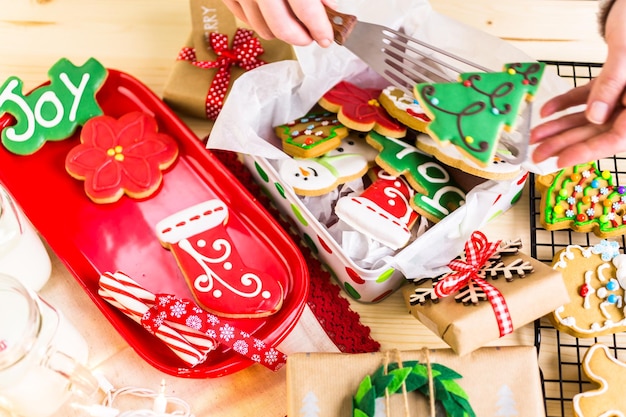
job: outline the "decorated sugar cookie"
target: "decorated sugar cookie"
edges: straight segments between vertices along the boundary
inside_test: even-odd
[[[412,209],[410,202],[414,194],[413,190],[405,180],[401,177],[391,175],[380,168],[374,169],[376,178],[370,186],[361,194],[357,196],[346,196],[339,198],[335,206],[335,214],[348,225],[371,238],[378,241],[395,250],[407,244],[411,236],[411,229],[419,217],[418,213]]]
[[[96,59],[90,58],[79,68],[66,59],[61,59],[54,64],[48,72],[50,83],[39,87],[27,95],[23,94],[23,82],[19,78],[11,77],[0,87],[0,114],[7,112],[16,119],[16,124],[2,130],[1,139],[3,144],[10,152],[21,155],[29,155],[41,148],[46,141],[64,140],[72,136],[76,128],[95,116],[101,115],[102,111],[96,100],[96,93],[102,85],[107,75],[106,69]]]
[[[364,176],[372,163],[372,154],[367,152],[361,153],[348,153],[343,151],[348,150],[359,152],[359,148],[363,148],[363,145],[349,144],[354,139],[344,139],[340,147],[318,158],[287,158],[279,161],[278,172],[284,183],[292,187],[296,194],[304,196],[318,196],[328,193],[342,184]]]
[[[573,398],[573,405],[575,417],[606,417],[613,416],[620,417],[626,415],[626,396],[624,396],[624,386],[626,386],[626,364],[615,357],[614,353],[609,350],[608,346],[600,343],[596,343],[587,350],[584,356],[582,366],[584,372],[587,377],[594,385],[593,389],[577,394]]]
[[[464,155],[480,166],[487,167],[493,159],[502,130],[510,131],[514,128],[525,101],[531,101],[538,88],[546,64],[536,62],[522,63],[506,64],[503,71],[491,73],[461,73],[459,82],[443,83],[425,83],[417,84],[414,89],[415,96],[428,115],[432,119],[427,128],[427,133],[437,140],[442,146],[452,144]]]
[[[318,103],[325,109],[331,112],[337,113],[337,117],[342,124],[352,129],[363,132],[368,132],[372,130],[387,136],[399,138],[405,136],[406,132],[406,128],[390,116],[380,105],[378,98],[380,94],[380,89],[372,89],[362,88],[343,80],[322,96]]]
[[[548,230],[558,230],[570,228],[575,231],[584,233],[593,232],[599,237],[604,238],[626,234],[626,187],[617,185],[615,178],[609,171],[602,171],[598,168],[597,163],[593,162],[575,165],[551,174],[536,177],[536,188],[541,195],[540,214],[540,220],[543,227]]]
[[[282,147],[285,152],[293,157],[304,158],[318,157],[339,146],[343,138],[347,136],[350,131],[338,121],[336,114],[328,112],[323,113],[312,113],[283,125],[277,126],[275,129],[277,136],[282,140]]]
[[[382,107],[394,118],[403,124],[410,128],[420,132],[425,132],[430,119],[415,98],[397,87],[389,86],[382,91],[379,97],[379,101]]]
[[[570,245],[556,254],[553,261],[553,268],[561,272],[569,294],[570,302],[561,306],[553,312],[550,318],[555,327],[559,330],[580,338],[587,338],[626,331],[625,295],[626,283],[626,255],[620,254],[618,242],[603,240],[599,244],[589,247],[583,247],[576,245]]]
[[[416,145],[419,149],[433,156],[440,161],[449,166],[454,167],[473,175],[483,178],[497,180],[507,180],[517,178],[520,174],[521,166],[507,162],[496,154],[489,165],[485,167],[480,166],[469,159],[465,158],[457,148],[453,146],[441,146],[427,134],[421,134],[417,136]]]
[[[156,120],[151,116],[142,112],[131,112],[118,119],[103,115],[90,119],[81,130],[81,143],[70,150],[65,161],[65,167],[70,176],[84,181],[84,188],[88,198],[97,203],[111,203],[120,199],[124,194],[137,199],[146,198],[156,192],[163,180],[163,171],[171,166],[178,156],[178,146],[174,139],[166,134],[158,132]]]
[[[172,252],[198,304],[203,308],[219,316],[236,318],[268,316],[277,312],[282,306],[284,290],[276,278],[267,273],[253,269],[246,265],[228,232],[228,208],[222,200],[214,199],[198,204],[175,213],[160,221],[156,226],[156,233],[162,244]]]
[[[367,138],[367,142],[379,151],[376,161],[379,166],[394,176],[404,176],[416,192],[410,203],[413,209],[433,222],[437,222],[465,203],[465,193],[451,177],[444,166],[434,158],[424,153],[415,147],[400,140],[383,136],[371,131]]]
[[[464,390],[455,380],[463,377],[457,372],[441,364],[435,363],[423,364],[417,361],[404,361],[384,365],[379,368],[371,375],[366,375],[360,383],[352,400],[353,417],[374,417],[377,413],[377,400],[388,395],[399,395],[403,393],[418,392],[427,396],[431,395],[429,387],[429,377],[433,379],[435,401],[441,404],[447,416],[470,417],[476,417],[468,396]]]
[[[361,132],[349,131],[348,136],[342,139],[339,146],[326,153],[327,156],[335,156],[345,154],[354,154],[361,155],[367,162],[369,168],[376,166],[375,160],[378,155],[378,151],[367,143],[365,134]]]

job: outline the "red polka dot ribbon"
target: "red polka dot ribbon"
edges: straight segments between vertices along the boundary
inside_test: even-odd
[[[233,39],[232,48],[229,48],[227,35],[214,32],[209,35],[209,46],[216,54],[218,58],[214,61],[197,61],[195,48],[186,47],[181,50],[177,59],[187,61],[200,68],[206,69],[217,68],[218,70],[212,81],[205,101],[207,118],[215,120],[221,111],[229,85],[231,76],[230,69],[235,65],[247,71],[267,63],[258,58],[264,51],[259,39],[253,36],[254,32],[248,29],[238,28]]]
[[[168,294],[156,294],[154,304],[143,316],[141,322],[142,326],[153,334],[165,323],[175,323],[186,326],[210,337],[219,343],[231,348],[236,352],[274,371],[280,369],[286,362],[286,355],[258,338],[253,337],[248,333],[236,328],[231,324],[219,317],[205,311],[191,300],[179,298]]]
[[[506,302],[500,291],[480,276],[479,272],[485,265],[489,259],[497,250],[501,241],[493,242],[489,242],[484,234],[476,230],[465,244],[465,261],[458,259],[452,260],[448,265],[453,271],[441,280],[435,285],[434,292],[437,297],[442,298],[454,293],[458,291],[472,281],[478,285],[484,292],[494,311],[499,329],[501,337],[513,331],[513,325]]]

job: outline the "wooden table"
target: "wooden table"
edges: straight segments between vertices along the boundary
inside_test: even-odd
[[[62,56],[79,63],[93,56],[107,67],[121,70],[134,75],[160,96],[178,52],[189,34],[190,20],[188,3],[180,0],[53,0],[37,2],[33,0],[0,0],[0,81],[14,75],[24,80],[26,90],[47,79],[47,70]],[[227,377],[211,380],[188,380],[164,375],[144,362],[113,329],[55,255],[51,254],[53,265],[52,277],[40,294],[67,315],[90,343],[89,367],[102,371],[116,387],[131,385],[156,389],[161,379],[166,377],[169,390],[190,403],[196,416],[282,416],[286,413],[284,379],[256,366]],[[433,6],[436,10],[507,40],[537,59],[603,62],[606,49],[596,30],[595,17],[597,2],[581,0],[480,0],[469,2],[462,0],[437,0]],[[399,292],[379,304],[351,303],[353,309],[360,314],[363,323],[371,327],[372,337],[381,343],[381,349],[415,349],[423,346],[446,347],[442,342],[408,313]],[[504,239],[522,237],[525,248],[529,245],[528,199],[524,197],[514,208],[489,224],[484,231],[489,235]],[[533,326],[526,326],[498,343],[505,344],[533,344]],[[209,129],[203,121],[182,117],[201,138]],[[57,415],[81,415],[70,409],[65,409]],[[244,395],[238,390],[247,387]]]

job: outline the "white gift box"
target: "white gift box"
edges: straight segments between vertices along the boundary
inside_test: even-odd
[[[290,157],[281,150],[281,144],[273,128],[307,114],[325,92],[342,80],[373,88],[383,88],[390,84],[376,74],[354,55],[337,44],[325,49],[312,45],[295,49],[299,60],[271,63],[252,70],[237,79],[207,142],[207,148],[231,150],[243,154],[244,162],[281,211],[292,220],[303,238],[350,296],[361,302],[375,302],[383,299],[403,284],[405,278],[435,276],[444,271],[449,260],[462,251],[469,236],[495,216],[508,210],[520,196],[529,172],[546,173],[556,170],[554,159],[537,166],[527,161],[521,164],[520,176],[509,180],[484,180],[467,193],[465,204],[421,234],[400,250],[390,251],[385,248],[355,246],[348,233],[339,238],[319,221],[319,206],[314,210],[281,179],[277,169],[277,160]],[[404,29],[407,34],[458,55],[467,56],[482,66],[500,71],[505,63],[533,61],[533,59],[504,41],[469,27],[435,12],[425,0],[400,0],[376,3],[359,0],[339,3],[339,10],[356,15],[361,20]],[[546,69],[533,109],[533,124],[537,123],[539,106],[548,98],[565,91],[569,87],[557,75]]]

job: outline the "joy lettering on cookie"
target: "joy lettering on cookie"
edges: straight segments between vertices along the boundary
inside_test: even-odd
[[[107,71],[99,62],[92,58],[79,68],[66,59],[61,59],[50,68],[49,73],[50,83],[37,88],[27,95],[23,95],[23,83],[19,78],[11,77],[0,87],[0,113],[7,112],[15,117],[16,123],[2,131],[1,138],[3,145],[11,152],[21,155],[28,155],[34,153],[48,140],[62,140],[71,137],[75,129],[93,117],[103,113],[96,100],[96,93],[103,83],[107,75]]]
[[[400,140],[384,136],[371,131],[367,137],[367,142],[379,151],[376,161],[379,166],[391,174],[398,176],[403,175],[416,192],[411,202],[412,208],[432,221],[437,222],[465,203],[465,193],[450,176],[445,167],[434,158],[422,152],[415,147]]]
[[[227,231],[228,207],[220,199],[213,199],[179,211],[160,221],[156,226],[157,235],[162,244],[172,252],[198,304],[203,308],[219,316],[236,318],[247,317],[263,317],[276,313],[282,306],[284,291],[280,282],[265,272],[251,268],[245,264],[236,246]]]

